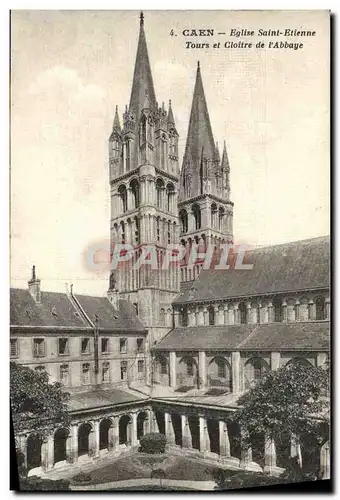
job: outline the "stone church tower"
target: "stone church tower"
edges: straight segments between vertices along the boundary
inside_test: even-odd
[[[159,271],[151,268],[149,264],[135,270],[133,265],[148,247],[153,246],[153,254],[148,256],[150,261],[156,257],[161,262],[168,244],[179,243],[178,204],[179,171],[178,152],[178,138],[173,111],[170,100],[168,110],[157,104],[148,54],[144,26],[143,14],[141,14],[139,38],[129,106],[126,106],[121,126],[117,107],[114,118],[112,132],[109,139],[109,153],[111,201],[111,224],[110,228],[111,244],[133,244],[133,259],[121,265],[114,272],[114,282],[122,298],[128,298],[135,306],[141,319],[149,331],[150,346],[162,338],[172,327],[172,311],[171,304],[179,292],[179,268],[174,266],[167,271]]]
[[[180,241],[186,248],[186,255],[190,253],[192,246],[196,246],[199,253],[203,252],[207,244],[215,245],[218,253],[219,244],[233,242],[233,204],[230,200],[230,169],[225,142],[221,160],[218,145],[214,141],[203,85],[200,67],[198,63],[187,138],[180,179],[179,202],[178,206],[180,225]],[[191,264],[186,257],[181,267],[181,283],[196,279],[202,267],[202,263]]]

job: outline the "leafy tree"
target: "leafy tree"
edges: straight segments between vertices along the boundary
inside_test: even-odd
[[[300,363],[293,363],[277,370],[267,372],[257,384],[239,399],[238,403],[241,407],[233,414],[233,420],[248,431],[243,438],[243,447],[251,446],[253,437],[266,434],[274,439],[277,445],[284,442],[292,433],[301,438],[308,436],[310,442],[321,442],[325,437],[325,427],[328,428],[329,397],[327,397],[329,386],[329,371],[328,366],[318,367]]]
[[[14,362],[10,362],[10,394],[13,425],[15,434],[25,430],[38,433],[42,436],[49,434],[58,424],[63,425],[68,425],[70,421],[67,409],[67,403],[69,398],[69,394],[62,391],[62,387],[60,383],[48,383],[48,374],[45,372],[38,372]]]

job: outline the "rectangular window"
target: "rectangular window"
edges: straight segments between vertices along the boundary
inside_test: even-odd
[[[121,380],[126,380],[127,378],[127,363],[126,361],[122,361],[121,364]]]
[[[127,340],[126,338],[122,338],[121,340],[120,338],[120,353],[126,353],[127,351]]]
[[[137,338],[137,351],[140,352],[144,351],[144,339],[142,338]]]
[[[58,339],[58,351],[59,355],[65,355],[69,354],[68,345],[68,339],[62,338],[60,339]]]
[[[17,357],[18,355],[18,339],[10,339],[10,357]]]
[[[90,365],[87,363],[86,363],[82,365],[82,384],[85,385],[89,385],[90,383]]]
[[[143,373],[144,371],[144,360],[138,360],[138,373]]]
[[[60,366],[60,380],[61,384],[65,386],[69,385],[69,369],[68,365],[65,364]]]
[[[45,339],[34,339],[34,357],[38,357],[45,356]]]
[[[102,381],[105,382],[110,382],[110,363],[103,363],[102,372]]]
[[[102,338],[101,341],[101,352],[104,353],[108,353],[109,351],[109,339],[107,338]]]
[[[88,338],[84,338],[82,339],[81,340],[81,354],[89,354],[90,352],[90,339]]]

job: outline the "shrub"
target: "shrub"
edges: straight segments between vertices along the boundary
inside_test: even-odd
[[[69,485],[69,481],[64,479],[58,480],[42,479],[36,476],[33,476],[28,478],[22,478],[20,481],[20,491],[48,491],[52,492],[59,491],[66,491],[70,490]]]
[[[150,433],[143,436],[140,440],[140,452],[144,453],[153,454],[160,454],[165,452],[166,438],[164,434],[158,433]]]

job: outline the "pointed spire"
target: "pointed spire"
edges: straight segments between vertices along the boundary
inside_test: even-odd
[[[118,111],[118,106],[116,106],[114,119],[113,124],[113,130],[118,130],[116,131],[121,132],[121,128],[120,123]]]
[[[229,171],[230,169],[229,162],[226,145],[226,143],[224,140],[224,145],[222,157],[222,161],[221,166],[222,170],[226,170]]]
[[[171,100],[169,100],[169,104],[168,119],[168,124],[173,124],[171,125],[175,126],[175,122],[174,118],[171,104]]]
[[[204,169],[205,175],[208,167],[208,162],[214,160],[216,153],[216,148],[213,135],[207,105],[203,85],[199,60],[197,66],[196,78],[188,130],[186,145],[181,174],[182,177],[187,175],[189,170],[191,174],[191,197],[198,196],[201,192],[201,185],[200,170],[202,163],[205,163]],[[187,198],[183,192],[179,194],[181,200]]]
[[[136,57],[133,79],[130,101],[129,108],[129,112],[135,114],[136,120],[138,120],[144,105],[146,91],[148,95],[150,109],[155,109],[156,105],[156,100],[148,53],[144,28],[144,16],[141,12],[140,19],[140,28],[137,52]]]

